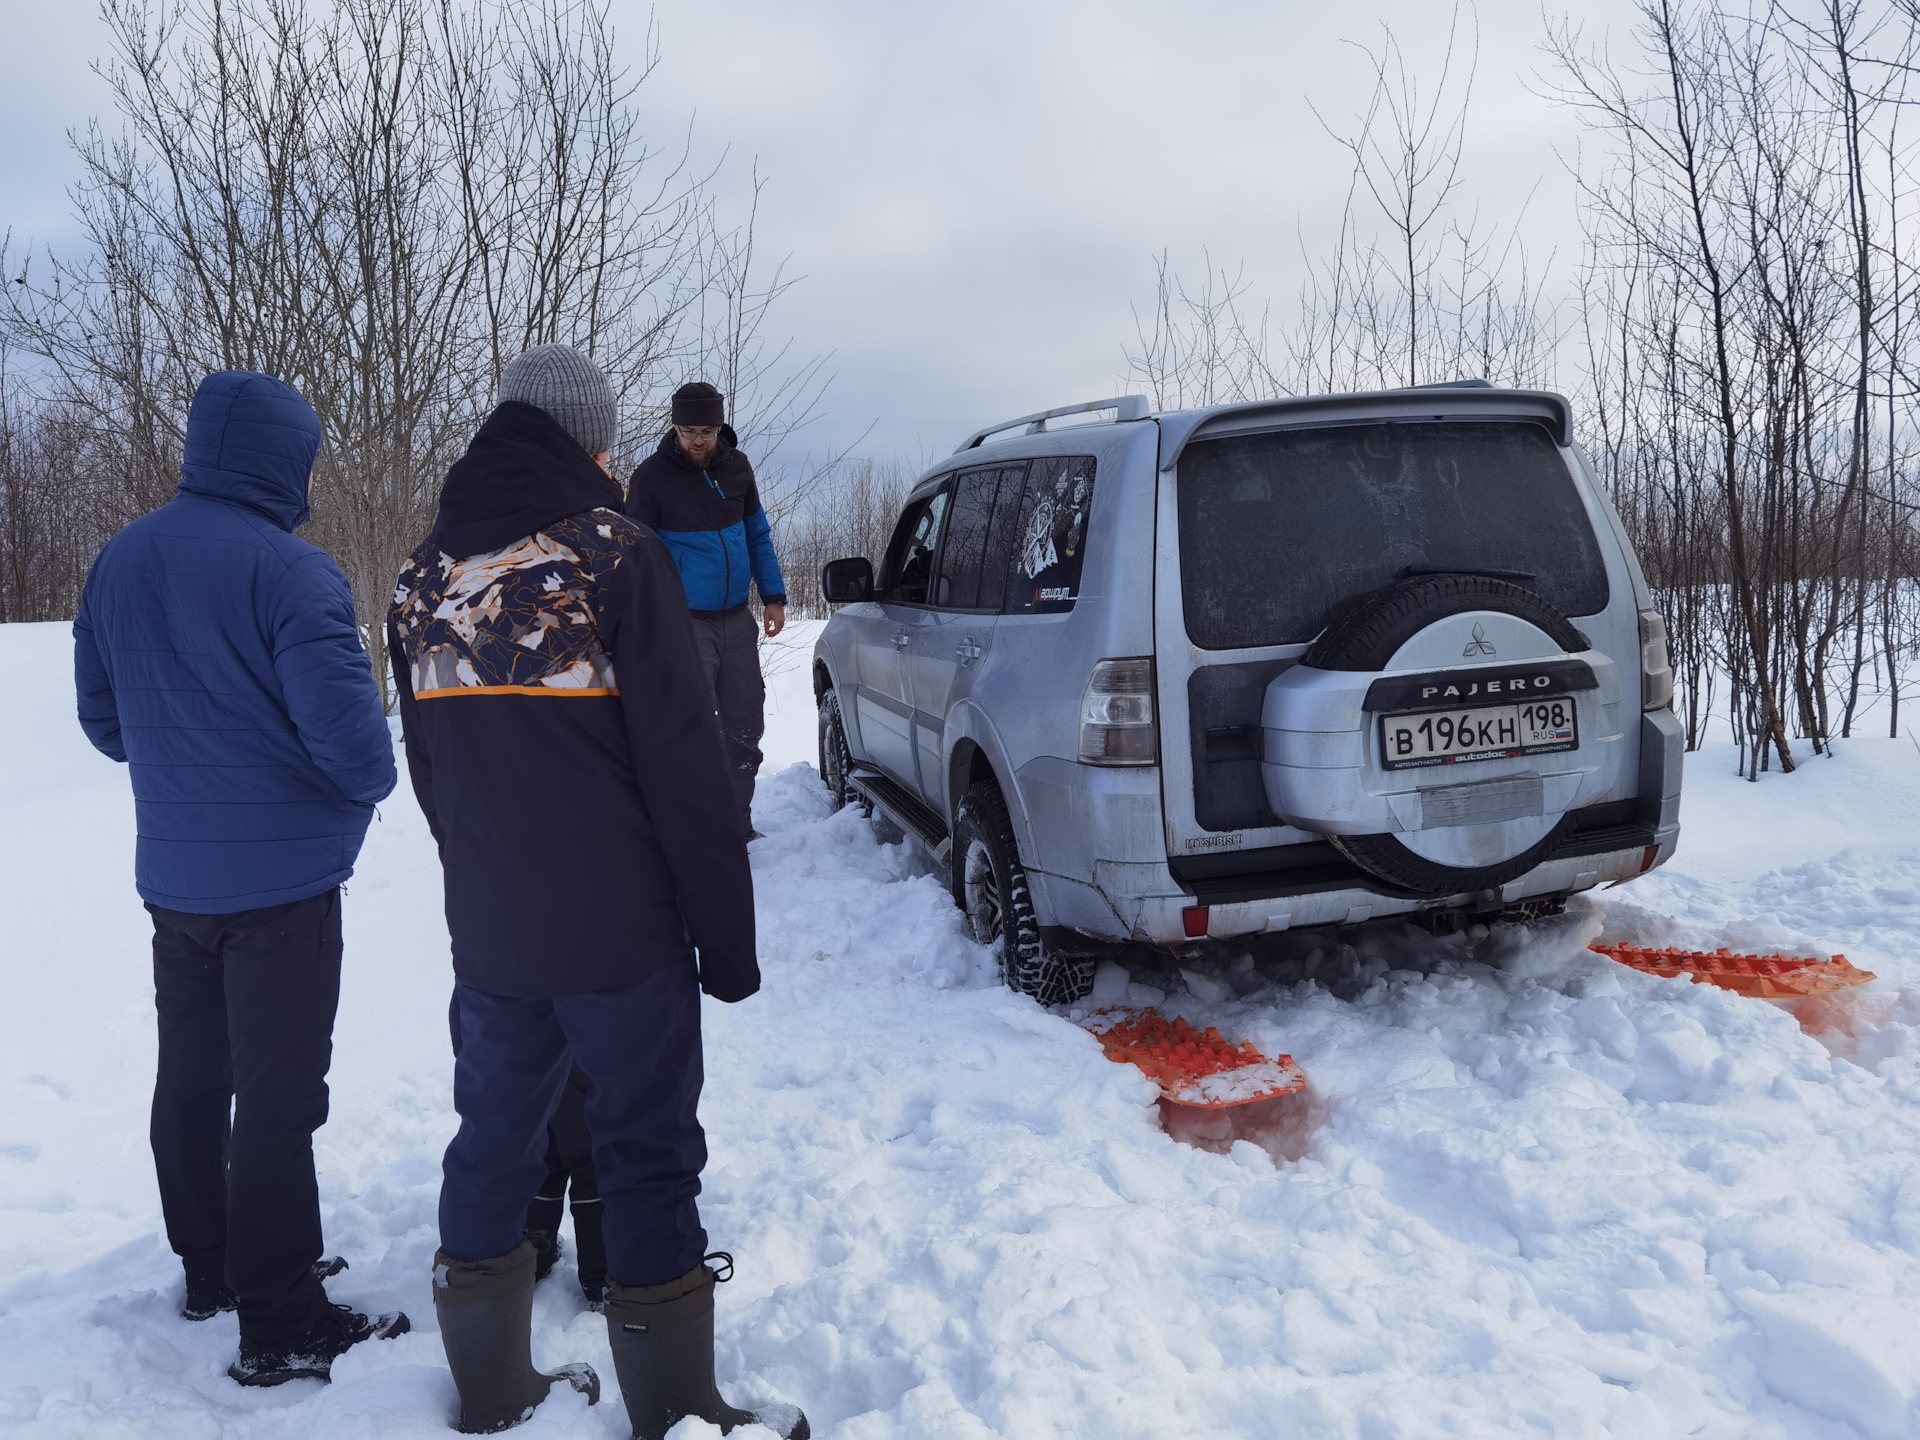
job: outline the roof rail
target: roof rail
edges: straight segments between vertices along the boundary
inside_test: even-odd
[[[1027,434],[1045,433],[1049,419],[1108,409],[1116,410],[1115,424],[1136,421],[1147,418],[1151,408],[1146,396],[1128,395],[1058,407],[985,427],[974,432],[956,448],[956,454],[979,446],[987,436],[1025,425]]]

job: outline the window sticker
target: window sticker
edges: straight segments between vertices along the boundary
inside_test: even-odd
[[[1054,457],[1034,461],[1030,469],[1008,593],[1007,613],[1054,613],[1070,610],[1079,594],[1096,465],[1093,457]]]

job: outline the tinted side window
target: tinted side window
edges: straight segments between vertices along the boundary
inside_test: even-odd
[[[1079,594],[1095,475],[1094,457],[1051,457],[1032,461],[1017,524],[1012,535],[1014,548],[1005,608],[1011,614],[1055,613],[1071,610]]]
[[[1025,465],[962,472],[953,483],[953,497],[931,603],[942,608],[998,610],[1002,597],[1002,578],[1007,571],[1020,506]]]
[[[1180,458],[1178,483],[1179,544],[1185,621],[1192,643],[1209,650],[1310,642],[1340,602],[1383,587],[1406,572],[1449,569],[1510,572],[1569,617],[1589,616],[1607,607],[1609,593],[1604,561],[1572,474],[1550,436],[1537,425],[1513,422],[1426,422],[1358,425],[1231,436],[1191,443]]]
[[[920,604],[926,603],[932,568],[948,503],[949,491],[944,488],[934,494],[909,504],[898,523],[884,566],[881,586],[882,598],[898,602]]]

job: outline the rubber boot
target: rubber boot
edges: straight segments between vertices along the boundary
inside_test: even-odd
[[[536,1371],[530,1360],[530,1327],[536,1257],[535,1246],[526,1240],[506,1255],[476,1262],[460,1261],[440,1251],[435,1256],[433,1293],[439,1328],[461,1403],[455,1429],[468,1434],[496,1433],[522,1423],[545,1398],[551,1385],[562,1378],[594,1404],[599,1398],[599,1379],[588,1365],[570,1363],[551,1375]]]
[[[808,1440],[810,1429],[803,1413],[791,1406],[770,1406],[756,1413],[733,1407],[719,1394],[714,1377],[714,1273],[704,1262],[677,1279],[656,1286],[634,1287],[610,1281],[605,1311],[616,1372],[635,1440],[662,1440],[674,1425],[690,1414],[719,1427],[724,1435],[740,1426],[762,1424],[785,1440]]]

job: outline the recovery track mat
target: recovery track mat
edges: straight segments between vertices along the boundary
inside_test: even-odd
[[[1671,948],[1653,950],[1628,945],[1596,946],[1592,949],[1636,970],[1668,979],[1689,973],[1696,983],[1706,983],[1757,999],[1797,999],[1822,996],[1875,979],[1876,974],[1854,967],[1841,954],[1826,960],[1802,957],[1735,954],[1724,948],[1712,952],[1688,951]]]
[[[1091,1016],[1084,1023],[1099,1038],[1110,1060],[1134,1065],[1158,1083],[1164,1100],[1172,1105],[1213,1110],[1236,1107],[1305,1091],[1306,1078],[1288,1054],[1268,1059],[1248,1041],[1237,1047],[1226,1041],[1213,1026],[1198,1032],[1182,1019],[1167,1020],[1151,1009],[1108,1009]]]

